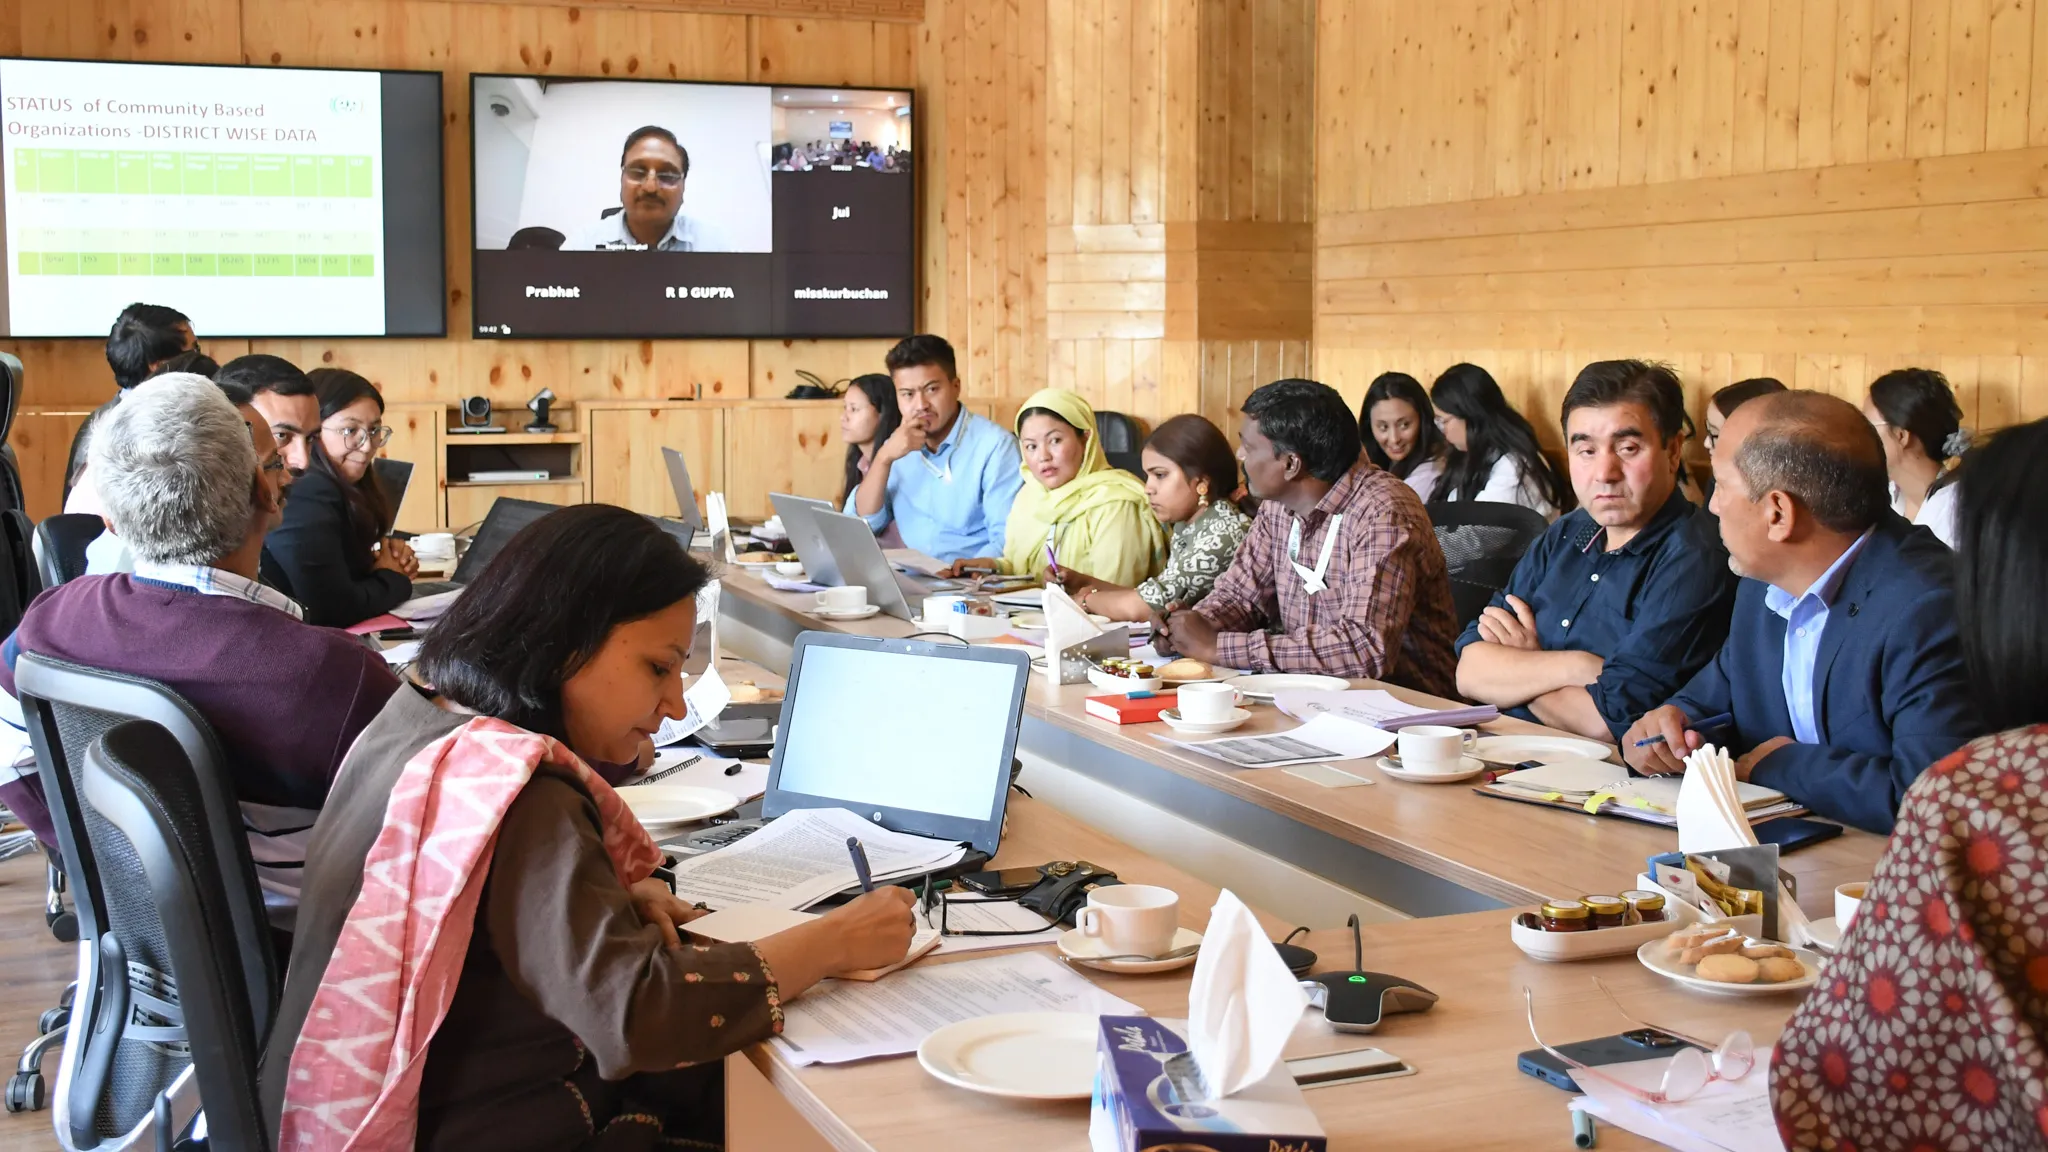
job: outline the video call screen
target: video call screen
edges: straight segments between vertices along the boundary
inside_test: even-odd
[[[138,299],[176,306],[207,336],[437,336],[445,334],[441,90],[439,73],[0,59],[0,103],[4,103],[0,248],[0,337],[104,337],[113,316]]]
[[[475,335],[483,338],[878,337],[905,335],[912,327],[915,261],[911,91],[472,75],[474,242],[472,297]]]

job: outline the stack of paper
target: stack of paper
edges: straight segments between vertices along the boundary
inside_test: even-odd
[[[1483,789],[1496,795],[1583,807],[1589,813],[1617,816],[1670,827],[1678,825],[1682,785],[1679,777],[1631,777],[1626,766],[1584,757],[1562,757],[1536,767],[1508,773]],[[1764,819],[1805,810],[1778,790],[1730,779],[1729,783],[1737,803],[1750,819]]]
[[[407,600],[392,610],[392,615],[417,625],[437,618],[444,613],[462,593],[463,589],[457,589]]]
[[[784,1029],[775,1042],[784,1047],[792,1064],[838,1063],[913,1052],[925,1038],[943,1026],[969,1018],[1025,1011],[1073,1012],[1090,1016],[1143,1014],[1140,1008],[1104,991],[1040,951],[908,969],[878,983],[825,983],[784,1008]]]
[[[1391,731],[1410,725],[1440,725],[1469,727],[1499,719],[1499,711],[1489,704],[1437,710],[1404,702],[1385,690],[1308,690],[1284,691],[1276,694],[1274,703],[1282,712],[1304,721],[1323,714],[1331,714]]]
[[[1379,754],[1395,743],[1395,737],[1387,731],[1328,714],[1317,716],[1289,732],[1193,741],[1181,740],[1161,734],[1155,737],[1165,744],[1213,757],[1240,768],[1264,768],[1365,758]]]
[[[799,910],[859,884],[846,843],[849,836],[861,839],[875,882],[882,883],[929,873],[957,863],[965,854],[964,845],[889,831],[843,808],[804,809],[786,814],[726,847],[681,861],[676,868],[676,894],[687,902],[702,902],[716,909],[756,904]]]

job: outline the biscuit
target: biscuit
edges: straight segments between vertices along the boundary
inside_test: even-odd
[[[1205,663],[1189,658],[1179,658],[1165,665],[1158,670],[1158,674],[1164,678],[1176,680],[1200,680],[1209,678],[1213,673],[1212,668]]]
[[[1760,961],[1771,958],[1791,958],[1795,955],[1790,949],[1780,945],[1770,944],[1748,945],[1741,949],[1741,954],[1746,957]]]
[[[1758,983],[1781,983],[1802,979],[1806,974],[1803,966],[1796,958],[1786,957],[1770,957],[1758,962],[1759,972]]]
[[[735,558],[735,562],[742,563],[774,563],[781,561],[781,556],[776,553],[765,551],[753,551],[738,554]]]
[[[1747,984],[1756,982],[1761,972],[1760,962],[1732,953],[1705,956],[1697,965],[1696,972],[1699,977],[1710,981],[1734,984]]]
[[[1717,955],[1738,954],[1745,944],[1741,934],[1731,932],[1729,935],[1687,948],[1679,957],[1680,963],[1687,965],[1700,964],[1704,959]]]
[[[1712,926],[1699,925],[1680,929],[1666,937],[1664,946],[1666,951],[1675,955],[1688,949],[1725,934],[1725,930],[1719,929]]]

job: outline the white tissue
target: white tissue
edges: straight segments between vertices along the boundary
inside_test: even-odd
[[[1687,756],[1676,808],[1680,850],[1688,854],[1760,844],[1738,794],[1733,761],[1728,752],[1708,743]],[[1781,939],[1805,947],[1814,941],[1808,919],[1783,881],[1778,884],[1778,933]]]
[[[1227,888],[1219,893],[1198,954],[1189,995],[1189,1049],[1213,1098],[1232,1095],[1262,1080],[1276,1064],[1307,1003],[1306,996],[1265,935],[1252,912]]]
[[[1047,671],[1052,684],[1063,683],[1059,658],[1069,649],[1101,634],[1103,630],[1090,620],[1088,614],[1057,584],[1048,584],[1044,589],[1042,610],[1046,620],[1047,635],[1044,648],[1048,654]]]

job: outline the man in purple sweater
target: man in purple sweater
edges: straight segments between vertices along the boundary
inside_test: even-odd
[[[81,577],[38,596],[0,652],[0,688],[14,694],[14,659],[22,651],[160,681],[190,703],[210,723],[232,774],[273,925],[289,931],[296,908],[303,844],[349,746],[399,685],[381,658],[345,632],[302,624],[299,604],[257,582],[263,536],[281,517],[284,464],[266,421],[245,401],[239,409],[219,385],[195,375],[172,373],[141,384],[104,417],[90,444],[90,466],[108,517],[136,557],[133,574]],[[49,840],[38,779],[28,776],[0,788],[0,797]]]

